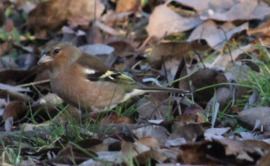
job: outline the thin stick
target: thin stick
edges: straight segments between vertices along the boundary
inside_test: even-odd
[[[29,83],[25,84],[17,85],[20,87],[32,86],[46,83],[50,82],[50,79],[46,79],[48,80],[45,80],[34,82]]]
[[[150,40],[152,37],[153,36],[148,36],[147,38],[143,43],[137,50],[141,51],[142,50],[144,49],[146,45]]]
[[[218,27],[218,29],[220,29],[224,34],[224,35],[226,42],[228,42],[228,38],[226,32],[222,27]],[[229,44],[228,47],[227,46],[229,53],[229,54],[231,58],[231,62],[234,62],[231,51]]]

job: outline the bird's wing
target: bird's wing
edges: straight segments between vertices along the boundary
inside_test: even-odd
[[[78,64],[82,66],[85,70],[86,76],[87,74],[87,79],[91,81],[108,81],[116,83],[125,84],[133,84],[135,85],[136,83],[132,78],[120,72],[115,71],[113,70],[109,70],[109,68],[99,59],[93,56],[91,56],[87,54],[83,54],[77,61]]]

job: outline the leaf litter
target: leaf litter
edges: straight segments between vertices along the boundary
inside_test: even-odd
[[[270,7],[267,1],[237,0],[210,0],[204,1],[188,0],[161,1],[157,0],[141,1],[132,0],[126,1],[107,0],[83,1],[66,0],[34,1],[30,0],[10,1],[5,0],[0,2],[0,83],[0,96],[1,124],[0,128],[1,150],[1,165],[165,165],[178,163],[184,165],[269,165],[269,113],[270,93],[268,85],[269,81],[269,21]],[[52,92],[45,66],[36,66],[43,47],[47,42],[58,42],[60,41],[71,42],[82,50],[101,59],[109,66],[130,75],[138,82],[151,86],[169,86],[189,90],[193,93],[189,96],[177,96],[173,94],[150,94],[136,97],[108,112],[83,114],[79,110],[68,105]]]

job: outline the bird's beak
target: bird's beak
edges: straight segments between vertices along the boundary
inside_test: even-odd
[[[53,61],[53,58],[47,54],[43,54],[39,61],[38,60],[38,64],[41,64],[51,62]]]

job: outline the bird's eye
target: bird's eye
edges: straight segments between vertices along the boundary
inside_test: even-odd
[[[54,52],[56,54],[58,54],[60,51],[60,49],[55,49]]]

